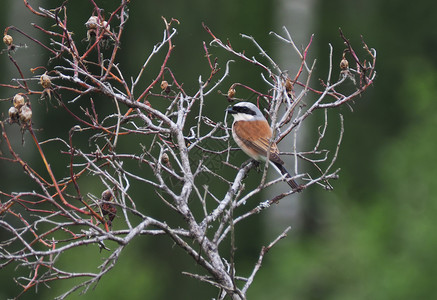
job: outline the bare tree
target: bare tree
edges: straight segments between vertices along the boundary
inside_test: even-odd
[[[340,30],[345,46],[343,56],[336,61],[330,45],[329,59],[330,63],[327,78],[310,86],[315,63],[306,61],[313,37],[304,49],[298,48],[285,27],[282,34],[271,32],[272,36],[290,46],[290,52],[300,57],[301,63],[295,75],[283,70],[253,37],[242,35],[242,39],[248,39],[259,54],[250,58],[241,50],[234,49],[229,41],[224,42],[204,25],[212,40],[203,44],[210,75],[206,78],[199,76],[198,89],[192,96],[187,93],[166,63],[174,50],[173,41],[179,21],[165,19],[162,40],[157,43],[134,78],[126,78],[117,63],[117,55],[128,14],[129,0],[122,0],[117,8],[105,18],[100,7],[92,0],[94,7],[83,33],[74,35],[69,29],[67,3],[53,9],[34,8],[25,0],[24,6],[34,14],[51,22],[45,28],[32,24],[50,39],[47,44],[13,26],[6,28],[3,40],[7,47],[6,53],[21,76],[2,86],[15,91],[7,120],[1,122],[3,152],[0,159],[22,167],[22,175],[36,184],[28,191],[10,191],[7,186],[0,186],[0,228],[8,238],[0,243],[0,269],[12,263],[29,269],[28,276],[15,278],[23,293],[39,285],[62,279],[83,278],[82,283],[73,286],[58,298],[63,299],[78,289],[84,292],[114,267],[123,250],[132,240],[141,236],[153,239],[156,235],[167,236],[205,270],[200,274],[183,273],[217,287],[220,298],[244,299],[267,252],[289,232],[288,228],[260,251],[259,258],[248,277],[238,276],[234,259],[235,248],[234,227],[240,222],[262,211],[296,191],[281,193],[264,202],[253,203],[253,197],[265,189],[284,183],[281,177],[271,180],[266,179],[268,164],[261,165],[263,175],[256,188],[248,190],[245,186],[246,177],[256,164],[251,160],[240,166],[234,165],[231,154],[238,150],[231,138],[226,116],[221,120],[214,120],[204,114],[204,106],[213,93],[217,94],[225,78],[231,77],[232,59],[222,65],[210,54],[210,47],[231,53],[236,59],[258,67],[266,86],[257,88],[235,81],[224,95],[220,107],[225,108],[228,102],[239,101],[238,96],[244,89],[256,96],[256,104],[262,108],[275,133],[275,142],[292,139],[294,147],[281,154],[294,157],[294,179],[300,182],[302,191],[315,184],[331,190],[329,180],[338,178],[338,171],[334,166],[343,135],[343,120],[340,114],[339,142],[334,149],[324,149],[322,145],[328,125],[328,110],[350,104],[374,82],[376,53],[363,42],[363,53],[369,60],[362,59]],[[32,122],[32,107],[40,99],[66,112],[76,124],[68,132],[65,139],[57,136],[40,142],[37,122]],[[83,248],[89,244],[107,250],[110,254],[94,273],[67,271],[56,262],[72,248]],[[36,65],[32,71],[38,75],[27,77],[14,57],[13,34],[22,35],[49,53],[51,61],[56,61],[52,69]],[[174,226],[165,219],[159,219],[137,207],[142,197],[131,193],[132,181],[154,188],[155,194],[147,197],[148,201],[159,201],[169,210],[179,215],[182,223]],[[7,127],[19,125],[23,135],[29,134],[45,167],[45,172],[35,171],[29,162],[23,160],[11,142]],[[297,137],[311,115],[318,110],[325,110],[325,120],[315,133],[319,137],[311,149],[298,152]],[[50,163],[56,158],[46,156],[47,146],[57,145],[69,174],[61,178],[54,172]],[[139,83],[157,53],[166,53],[153,81],[145,88]],[[120,139],[139,138],[147,143],[131,152],[119,151]],[[102,194],[95,195],[83,188],[85,181],[99,179]],[[103,95],[107,106],[113,105],[112,113],[105,115],[93,99]],[[337,89],[346,81],[353,82],[356,88],[346,95]],[[78,50],[78,36],[86,36],[88,47],[83,53]],[[221,244],[231,242],[231,253],[224,253]],[[215,192],[214,186],[222,186],[227,192],[223,195]],[[74,111],[70,106],[81,103],[81,112]],[[89,144],[78,143],[81,137],[89,140]],[[340,75],[333,70],[340,62]],[[206,175],[209,179],[208,185],[202,180]],[[223,173],[223,166],[233,171]]]

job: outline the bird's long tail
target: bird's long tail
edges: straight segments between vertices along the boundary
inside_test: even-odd
[[[300,191],[300,187],[294,179],[293,181],[291,174],[287,171],[283,165],[275,162],[270,161],[271,163],[280,174],[285,177],[286,182],[288,183],[290,187],[294,190]]]

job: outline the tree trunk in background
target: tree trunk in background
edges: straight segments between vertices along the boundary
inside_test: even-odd
[[[274,31],[280,35],[284,35],[283,26],[287,28],[298,48],[304,47],[308,44],[310,37],[313,32],[313,21],[315,12],[316,0],[296,0],[292,1],[286,0],[279,0],[274,11]],[[300,201],[303,195],[301,194],[294,194],[281,200],[277,208],[273,209],[267,211],[267,221],[269,225],[265,227],[275,232],[286,226],[290,225],[295,228],[300,226],[302,222],[301,208]],[[278,43],[274,51],[273,55],[278,63],[289,71],[290,76],[294,76],[299,68],[301,61],[294,50],[290,46],[283,43]],[[291,139],[285,139],[279,145],[280,151],[291,151],[293,146]],[[289,158],[282,156],[286,167],[290,173],[294,173],[294,158]],[[304,144],[306,132],[301,129],[299,133],[298,142],[297,146]],[[288,185],[284,183],[281,187],[284,192],[288,190]],[[272,198],[273,194],[267,193],[266,198]],[[270,176],[278,176],[275,172],[271,171]],[[277,190],[274,194],[277,195]]]

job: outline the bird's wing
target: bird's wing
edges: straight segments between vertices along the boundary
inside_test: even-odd
[[[252,148],[256,150],[261,156],[266,157],[268,152],[269,152],[269,159],[274,162],[281,164],[283,164],[283,162],[279,156],[279,151],[277,145],[273,142],[270,144],[269,140],[265,138],[259,138],[255,140],[243,140],[243,141],[247,146]],[[269,147],[269,143],[270,145],[270,151],[268,151]]]

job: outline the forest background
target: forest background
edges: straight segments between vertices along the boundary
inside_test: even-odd
[[[177,46],[169,64],[184,78],[184,88],[195,88],[199,74],[206,69],[202,42],[210,39],[200,24],[205,23],[224,39],[229,38],[235,48],[245,48],[249,45],[239,37],[240,32],[251,35],[271,53],[279,55],[279,42],[268,35],[271,30],[279,32],[285,24],[298,45],[307,45],[311,34],[315,34],[310,56],[318,60],[314,78],[324,78],[328,66],[329,42],[334,46],[334,55],[339,61],[344,47],[338,32],[339,26],[356,46],[363,35],[368,45],[378,50],[377,75],[374,86],[355,102],[352,112],[347,106],[341,109],[346,123],[342,147],[336,167],[341,168],[339,180],[333,182],[334,190],[329,192],[313,186],[300,195],[289,197],[288,213],[279,205],[270,212],[251,219],[237,228],[238,259],[249,266],[257,259],[260,247],[271,240],[272,233],[279,234],[285,226],[294,225],[287,237],[268,253],[248,295],[248,299],[436,299],[435,279],[437,275],[436,195],[437,161],[435,157],[437,118],[437,36],[435,16],[436,1],[423,1],[420,6],[407,0],[389,1],[366,0],[296,1],[263,0],[219,1],[196,0],[192,1],[162,0],[164,1],[131,1],[130,16],[123,39],[119,60],[125,69],[135,74],[145,57],[144,49],[151,49],[161,37],[163,26],[161,16],[176,18],[181,22],[175,42]],[[166,238],[136,239],[126,250],[117,265],[99,284],[80,299],[205,299],[211,296],[211,287],[181,274],[181,270],[194,269],[193,263]],[[0,13],[0,29],[12,25],[31,31],[32,16],[20,1],[6,0]],[[69,13],[73,31],[82,34],[92,6],[87,0],[70,2]],[[12,297],[21,291],[10,278],[14,268],[0,270],[0,299]],[[50,299],[62,292],[71,282],[52,283],[50,289],[41,286],[36,295],[32,290],[21,299]],[[61,133],[64,117],[49,107],[50,117],[40,119],[40,128],[58,128]],[[14,180],[14,170],[8,169],[0,160],[0,179],[12,190],[20,190],[21,183]],[[88,253],[71,254],[70,263],[87,265],[87,261],[99,259],[99,249],[88,249]],[[0,56],[0,82],[8,82],[14,70],[6,54]],[[217,94],[217,100],[206,105],[211,117],[220,119],[227,102]],[[244,66],[233,70],[235,76],[251,82],[261,80],[258,74],[245,71]],[[16,59],[40,60],[48,54],[35,52],[29,56],[25,49],[17,49]],[[109,0],[96,2],[111,12],[113,4]],[[1,98],[10,97],[11,90],[0,89]],[[0,103],[0,109],[5,117],[9,103]],[[44,1],[44,7],[56,6],[60,1]],[[37,48],[24,38],[20,41],[32,48]],[[287,26],[297,14],[297,22]],[[336,143],[337,135],[332,135],[332,144]],[[31,159],[32,153],[26,153],[23,157]],[[274,210],[280,211],[280,219],[276,217]]]

